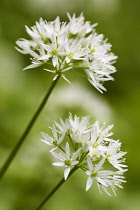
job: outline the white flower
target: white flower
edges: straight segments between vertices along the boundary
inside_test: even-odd
[[[65,180],[66,180],[70,172],[71,168],[71,166],[77,165],[79,162],[80,161],[76,160],[81,150],[81,148],[76,151],[76,152],[72,154],[72,157],[70,151],[69,143],[67,141],[66,146],[65,151],[66,149],[65,157],[64,157],[60,154],[53,152],[50,153],[56,158],[60,160],[62,162],[57,162],[53,163],[53,165],[58,166],[63,166],[67,168],[64,171],[64,176]]]
[[[38,23],[37,20],[35,26],[31,27],[31,30],[29,27],[25,26],[27,32],[33,40],[37,41],[48,38],[47,33],[46,35],[45,24],[46,24],[44,20],[41,18],[40,19]]]
[[[37,43],[36,42],[23,39],[19,39],[21,40],[16,41],[16,44],[21,48],[17,48],[16,46],[16,49],[21,53],[25,54],[29,54],[36,59],[38,59],[40,56],[33,50],[37,48]]]
[[[103,126],[100,125],[100,120],[99,120],[95,122],[94,125],[94,126],[91,137],[91,143],[94,143],[97,139],[99,145],[103,140],[109,141],[111,139],[107,138],[113,135],[113,133],[109,131],[113,128],[114,125],[113,124],[108,126],[109,127],[105,127],[105,122]]]
[[[108,151],[108,141],[109,141],[111,140],[107,138],[109,137],[114,133],[110,132],[110,131],[114,125],[111,125],[107,127],[104,126],[106,125],[100,126],[100,120],[96,121],[92,130],[90,134],[91,134],[89,144],[90,142],[89,151],[89,155],[88,153],[89,157],[93,160],[97,160],[95,159],[105,155],[104,154]]]
[[[78,18],[74,15],[76,14],[73,14],[72,18],[68,12],[67,14],[70,21],[68,27],[69,25],[69,30],[70,36],[75,35],[76,35],[77,33],[78,37],[83,37],[87,34],[90,33],[97,24],[97,23],[93,25],[90,25],[90,22],[86,21],[85,23],[84,19],[85,19],[82,13],[80,15]]]
[[[60,20],[59,15],[55,20],[51,22],[47,22],[44,27],[47,33],[48,33],[48,37],[50,38],[53,34],[57,37],[58,36],[60,36],[66,33],[67,29],[67,27],[66,22],[60,22]]]
[[[126,167],[128,167],[124,164],[121,164],[126,160],[122,159],[122,155],[123,156],[128,152],[122,152],[120,151],[121,143],[119,141],[115,141],[115,142],[110,141],[110,143],[108,147],[108,149],[105,155],[108,160],[113,166],[121,171],[124,170],[121,168]]]
[[[77,42],[76,38],[72,43],[68,42],[66,43],[65,48],[66,54],[65,52],[66,58],[65,57],[66,63],[69,63],[73,60],[71,59],[76,60],[85,60],[86,51],[85,51],[83,47],[82,49],[82,40],[81,40]]]
[[[114,194],[115,196],[116,194],[115,190],[118,189],[115,187],[123,188],[121,184],[121,183],[125,183],[126,181],[124,179],[125,177],[121,175],[126,171],[128,170],[126,170],[113,172],[113,171],[106,170],[102,170],[101,172],[100,170],[98,176],[100,176],[102,180],[103,182],[104,180],[104,184],[102,184],[99,182],[97,182],[98,190],[99,188],[100,194],[101,192],[102,194],[101,189],[106,192],[110,197],[112,195],[108,192],[107,188],[110,187]]]
[[[90,126],[88,125],[90,117],[91,116],[86,116],[80,119],[80,118],[75,115],[73,119],[73,117],[71,113],[70,112],[69,120],[68,118],[70,125],[70,135],[73,141],[74,140],[76,142],[82,143],[82,144],[88,140],[90,136],[89,135],[89,131],[92,130],[92,126]]]
[[[45,140],[41,139],[41,141],[51,146],[55,146],[55,147],[59,146],[62,142],[64,138],[65,134],[66,133],[62,133],[61,136],[57,131],[55,127],[55,125],[53,125],[52,130],[53,137],[49,136],[49,135],[42,132],[41,131],[42,136],[46,139]]]
[[[107,170],[102,170],[101,168],[104,163],[105,159],[106,158],[101,159],[99,163],[97,165],[93,166],[92,161],[88,158],[87,157],[87,162],[89,170],[85,172],[89,176],[87,180],[86,187],[86,192],[92,186],[93,180],[96,180],[98,188],[99,188],[99,191],[101,187],[108,195],[110,195],[108,191],[107,190],[108,187],[112,187],[111,188],[116,196],[115,189],[116,189],[115,186],[122,188],[123,187],[119,184],[122,182],[126,182],[122,179],[124,179],[124,177],[120,175],[123,173],[119,171],[115,172]]]
[[[106,90],[103,86],[102,84],[104,81],[113,80],[113,77],[110,76],[110,74],[115,72],[116,70],[114,66],[112,66],[113,62],[117,59],[117,56],[113,55],[110,51],[111,47],[111,44],[107,43],[107,40],[104,40],[104,36],[102,34],[98,35],[96,33],[91,35],[87,38],[87,45],[88,43],[87,50],[88,50],[87,57],[87,63],[88,67],[86,70],[86,72],[92,85],[96,87],[101,93],[103,91],[101,90]]]
[[[111,44],[107,43],[107,39],[105,40],[104,41],[104,36],[103,34],[97,35],[99,34],[95,33],[91,35],[87,38],[88,42],[88,47],[87,45],[88,52],[88,60],[93,61],[94,59],[99,60],[105,65],[105,64],[109,63],[109,62],[117,59],[117,56],[115,56],[111,53],[110,52],[111,46],[112,48]]]
[[[86,184],[86,191],[90,188],[93,182],[94,177],[100,184],[101,184],[105,185],[103,180],[100,178],[98,174],[100,169],[104,163],[105,159],[106,158],[101,159],[99,163],[95,166],[93,166],[93,164],[91,160],[89,160],[91,159],[87,157],[87,161],[88,169],[90,170],[86,171],[87,176],[88,175],[89,176]]]
[[[60,133],[69,133],[70,127],[70,125],[68,120],[67,118],[64,122],[61,117],[60,119],[60,123],[56,122],[57,121],[54,122],[57,128],[58,128]]]
[[[70,112],[68,119],[67,117],[65,121],[60,118],[60,123],[55,122],[51,129],[53,137],[43,133],[41,134],[46,138],[42,141],[49,145],[53,147],[50,152],[53,156],[59,160],[59,162],[54,162],[53,165],[57,166],[61,166],[65,167],[64,173],[64,177],[66,180],[69,175],[71,168],[75,166],[85,171],[88,176],[86,187],[87,191],[92,185],[93,181],[96,181],[99,191],[104,190],[109,196],[108,188],[111,188],[115,195],[116,187],[122,188],[121,183],[125,182],[124,180],[123,173],[128,170],[123,168],[128,167],[124,164],[125,160],[123,157],[127,152],[121,152],[121,144],[118,140],[114,140],[110,138],[113,134],[111,131],[113,125],[105,126],[105,122],[102,127],[99,119],[93,124],[89,125],[90,116],[86,116],[82,118],[77,117],[75,114],[74,118]],[[108,171],[108,164],[112,167],[112,169]],[[107,165],[106,163],[108,159],[108,163]]]
[[[107,41],[102,34],[98,35],[95,31],[96,24],[91,25],[89,21],[86,21],[82,13],[78,18],[75,14],[71,16],[67,13],[69,19],[68,23],[64,22],[60,22],[60,18],[58,16],[54,21],[48,22],[40,18],[39,22],[36,22],[34,26],[30,28],[26,26],[26,30],[32,40],[20,39],[16,42],[18,46],[17,50],[22,53],[30,55],[32,64],[23,69],[24,70],[37,67],[41,65],[50,65],[43,69],[55,73],[54,81],[60,74],[68,83],[69,81],[63,73],[69,70],[80,68],[84,70],[89,81],[95,88],[101,92],[105,91],[104,82],[109,80],[113,80],[113,76],[109,76],[116,71],[116,70],[113,64],[118,57],[110,52],[111,46]]]
[[[45,61],[50,60],[48,59],[52,57],[52,63],[54,67],[58,66],[59,64],[59,57],[64,55],[64,47],[67,41],[68,40],[63,40],[60,44],[58,37],[56,37],[53,33],[50,38],[51,42],[52,43],[47,45],[43,44],[42,44],[44,48],[47,52],[47,54],[39,58],[39,60],[47,60]]]

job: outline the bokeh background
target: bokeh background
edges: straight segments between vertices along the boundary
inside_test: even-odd
[[[18,53],[15,49],[15,41],[19,38],[28,38],[25,30],[24,25],[32,26],[41,17],[48,20],[54,20],[59,15],[62,21],[67,21],[66,11],[67,13],[79,15],[82,11],[87,19],[94,23],[99,23],[96,29],[99,33],[103,33],[113,45],[112,50],[119,58],[116,66],[118,71],[114,74],[115,82],[106,82],[105,85],[108,91],[102,95],[90,85],[88,81],[72,72],[66,75],[72,83],[71,86],[61,79],[58,84],[18,154],[0,184],[0,210],[29,210],[34,208],[58,182],[63,177],[63,169],[52,166],[52,159],[48,151],[48,147],[40,141],[41,136],[40,131],[51,133],[47,126],[51,126],[54,120],[59,120],[60,115],[63,119],[68,116],[69,111],[80,116],[91,115],[91,123],[100,118],[108,123],[115,123],[114,132],[114,139],[120,139],[122,142],[122,149],[129,152],[126,156],[126,162],[129,167],[129,171],[125,174],[127,182],[122,189],[117,191],[117,197],[99,193],[95,185],[87,192],[85,193],[86,175],[79,170],[64,184],[43,209],[48,210],[136,210],[140,208],[140,140],[139,134],[140,126],[140,72],[139,68],[140,64],[140,49],[139,45],[140,29],[140,0],[31,0],[0,0],[0,107],[0,167],[9,153],[18,140],[47,90],[52,82],[53,75],[44,71],[40,68],[33,69],[26,71],[22,71],[23,68],[30,64],[29,57]]]

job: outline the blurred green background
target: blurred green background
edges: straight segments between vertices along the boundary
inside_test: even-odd
[[[106,82],[105,86],[108,91],[102,95],[90,85],[88,81],[81,77],[73,73],[67,73],[67,76],[72,83],[71,86],[61,79],[58,84],[44,109],[11,166],[0,184],[0,210],[27,210],[34,209],[47,194],[58,182],[63,177],[63,169],[52,166],[52,158],[48,151],[48,147],[39,140],[41,137],[40,131],[50,133],[48,126],[51,126],[54,120],[59,120],[60,115],[63,119],[68,116],[69,111],[80,116],[91,115],[91,123],[100,118],[108,123],[115,123],[114,132],[114,139],[121,139],[123,146],[123,151],[128,151],[126,158],[126,162],[129,167],[129,171],[125,174],[127,182],[122,189],[117,191],[117,197],[99,193],[95,185],[87,192],[85,193],[86,175],[78,171],[65,183],[43,209],[49,210],[137,210],[140,208],[140,154],[139,150],[140,146],[139,134],[140,100],[140,52],[139,48],[140,26],[140,0],[31,0],[1,0],[0,13],[0,114],[1,118],[0,125],[0,167],[11,150],[18,140],[47,90],[52,82],[53,75],[39,68],[26,71],[22,71],[23,68],[30,64],[29,56],[22,55],[15,50],[15,41],[19,38],[28,38],[25,30],[24,25],[32,26],[41,17],[48,20],[54,20],[59,15],[62,21],[67,21],[66,12],[75,13],[79,15],[82,11],[88,21],[100,23],[96,28],[98,33],[103,33],[113,45],[112,50],[119,58],[116,66],[118,71],[114,74],[115,82]]]

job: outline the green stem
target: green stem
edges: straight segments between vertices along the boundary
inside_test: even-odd
[[[75,151],[75,147],[72,139],[70,135],[68,135],[69,138],[72,145]]]
[[[66,153],[64,149],[60,146],[57,147],[59,148],[65,153]]]
[[[59,75],[55,81],[53,81],[53,82],[46,94],[43,100],[35,113],[32,118],[25,130],[23,134],[11,152],[1,169],[0,174],[0,179],[2,178],[7,170],[11,163],[21,146],[27,136],[29,132],[33,126],[36,120],[43,108],[49,97],[57,82],[60,76]]]
[[[89,68],[86,66],[72,66],[72,68],[85,69]]]
[[[45,64],[47,64],[53,66],[53,64],[49,62],[45,62]]]
[[[81,163],[89,152],[89,151],[85,153],[84,153],[80,160],[80,164]]]
[[[63,178],[53,189],[49,194],[45,197],[37,208],[34,209],[37,210],[41,209],[44,205],[53,195],[61,186],[66,180]],[[75,172],[78,168],[76,165],[71,171],[67,179]]]
[[[78,75],[83,76],[81,77],[87,78],[87,76],[81,73],[77,72],[74,70],[71,71]]]
[[[78,167],[82,167],[80,166],[84,167],[82,166],[87,164],[87,161],[82,162],[82,160],[78,165]],[[101,158],[101,157],[97,159],[92,161],[93,165],[94,164],[102,159]],[[87,156],[87,153],[86,154]]]

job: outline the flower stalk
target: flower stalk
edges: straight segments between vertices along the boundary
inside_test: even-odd
[[[53,189],[42,201],[37,208],[34,209],[37,210],[38,210],[42,208],[46,203],[53,195],[62,185],[66,180],[63,178]],[[69,174],[68,178],[67,179],[75,172],[78,168],[76,165],[71,171]]]
[[[1,169],[0,174],[0,181],[4,175],[12,162],[17,153],[25,140],[30,131],[34,124],[37,118],[45,105],[48,100],[48,99],[54,88],[60,77],[60,74],[53,82],[46,94],[40,105],[30,121],[23,134],[11,152]]]

